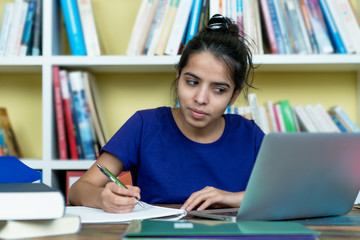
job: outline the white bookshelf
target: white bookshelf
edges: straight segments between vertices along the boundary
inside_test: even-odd
[[[58,183],[56,171],[75,170],[87,170],[94,162],[93,160],[61,161],[56,158],[55,154],[56,150],[55,123],[53,114],[54,110],[53,102],[52,75],[52,66],[57,65],[71,69],[81,69],[88,70],[92,72],[153,72],[166,73],[175,71],[174,64],[178,63],[179,57],[165,56],[156,56],[152,57],[142,56],[104,56],[94,57],[60,56],[59,18],[60,8],[59,1],[55,0],[43,0],[43,56],[37,57],[0,57],[0,72],[37,72],[42,74],[42,159],[23,159],[24,163],[31,167],[43,171],[43,183],[56,187]],[[360,119],[360,55],[255,55],[253,59],[255,64],[261,66],[255,71],[264,72],[296,72],[300,71],[313,72],[327,72],[336,71],[357,73],[357,110],[357,119]]]

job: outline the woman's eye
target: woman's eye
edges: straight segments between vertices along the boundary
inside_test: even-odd
[[[225,92],[225,89],[221,88],[215,88],[215,92],[220,94]]]
[[[197,85],[197,81],[191,80],[187,80],[187,82],[186,80],[187,84],[192,85],[192,86]]]

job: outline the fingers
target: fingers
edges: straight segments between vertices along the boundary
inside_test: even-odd
[[[138,187],[128,186],[127,185],[128,189],[118,186],[114,183],[108,183],[105,187],[100,196],[101,200],[102,209],[107,212],[120,213],[126,213],[131,212],[137,203],[136,197],[140,200],[140,190]]]

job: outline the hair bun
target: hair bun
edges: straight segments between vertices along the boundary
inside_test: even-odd
[[[239,32],[238,26],[237,25],[233,23],[231,19],[223,16],[219,14],[214,14],[209,20],[206,29],[207,32],[219,32],[225,34],[230,34],[236,36],[238,36]]]

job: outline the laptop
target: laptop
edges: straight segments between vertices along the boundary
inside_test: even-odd
[[[342,215],[347,213],[351,210],[360,189],[360,133],[269,133],[264,138],[251,174],[240,208],[222,209],[212,209],[200,211],[191,211],[187,214],[201,217],[231,221],[248,220],[277,220],[296,219]]]

